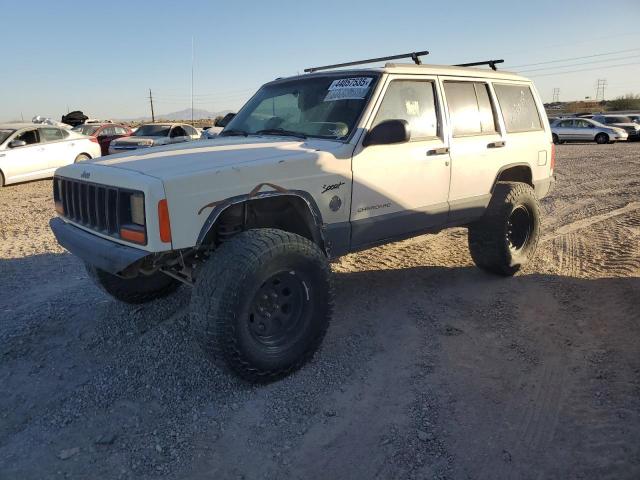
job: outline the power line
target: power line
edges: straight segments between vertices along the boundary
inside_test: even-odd
[[[609,59],[596,60],[587,62],[584,62],[566,65],[555,66],[549,67],[545,67],[534,69],[519,70],[518,73],[525,73],[538,71],[542,71],[557,68],[569,68],[578,66],[587,65],[606,62],[617,61],[629,59],[636,58],[640,57],[640,55],[632,55],[630,56],[613,58]]]
[[[580,69],[576,70],[559,72],[553,73],[547,73],[530,75],[530,77],[535,78],[547,76],[554,76],[573,73],[588,71],[597,70],[602,70],[602,66],[598,67],[594,67],[585,69]],[[640,62],[631,62],[633,63],[628,63],[613,65],[607,65],[606,67],[607,69],[627,66],[640,65]]]
[[[626,53],[634,51],[640,51],[640,48],[633,48],[635,49],[630,49],[589,55],[586,56],[572,57],[561,59],[554,60],[535,63],[525,64],[512,66],[508,66],[508,68],[513,69],[523,67],[535,66],[540,65],[552,63],[557,63],[565,61],[578,60],[588,58],[592,58],[601,56],[612,55],[622,53]]]

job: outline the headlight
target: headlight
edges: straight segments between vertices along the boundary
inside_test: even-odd
[[[143,226],[145,225],[144,197],[143,193],[133,193],[130,197],[130,203],[131,219],[132,223]]]
[[[154,141],[152,140],[146,139],[148,140],[143,140],[138,142],[137,145],[138,146],[149,146],[153,145]]]

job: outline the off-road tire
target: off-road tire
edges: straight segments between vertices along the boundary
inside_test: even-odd
[[[540,207],[534,191],[530,185],[518,182],[498,182],[486,211],[482,218],[468,226],[468,240],[470,252],[474,263],[481,269],[504,276],[511,276],[518,272],[534,255],[540,235]],[[519,224],[526,225],[526,215],[528,215],[530,229],[527,233],[526,239],[522,240],[522,235],[518,239],[518,244],[522,243],[521,248],[514,249],[511,241],[510,224],[516,215]]]
[[[198,272],[191,301],[191,324],[196,340],[218,367],[234,373],[251,383],[267,383],[283,377],[298,369],[310,359],[321,344],[329,324],[333,308],[333,297],[330,268],[326,257],[317,245],[304,237],[277,229],[253,229],[238,234],[217,248]],[[303,295],[297,297],[302,313],[298,316],[302,321],[283,320],[279,318],[281,309],[271,310],[269,328],[288,330],[282,335],[284,346],[265,346],[255,328],[265,319],[255,310],[265,289],[275,288],[274,293],[278,297],[277,287],[270,286],[273,278],[283,278],[285,283],[290,281],[304,286]],[[285,329],[283,323],[290,325]]]
[[[94,283],[102,290],[116,299],[123,302],[131,304],[139,304],[144,303],[167,296],[181,286],[181,282],[170,277],[161,272],[157,272],[151,275],[142,275],[132,278],[122,278],[102,270],[92,265],[85,263],[86,270]]]
[[[596,143],[601,144],[605,144],[609,143],[610,140],[608,135],[604,133],[600,133],[596,135],[595,139]]]
[[[80,154],[75,158],[74,163],[77,163],[92,159],[90,155],[82,153],[84,154]]]

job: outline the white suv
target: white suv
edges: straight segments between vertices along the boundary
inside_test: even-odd
[[[468,226],[470,252],[479,268],[502,275],[514,275],[533,255],[541,232],[538,200],[549,192],[553,178],[554,148],[544,109],[530,80],[511,73],[464,67],[388,64],[382,68],[326,71],[276,80],[261,87],[215,140],[143,150],[57,170],[53,186],[57,217],[50,224],[60,244],[85,261],[90,275],[101,288],[122,302],[139,303],[166,295],[184,283],[192,287],[192,325],[202,347],[221,365],[252,381],[271,381],[298,368],[315,353],[328,327],[332,306],[329,260],[352,251],[456,226]]]

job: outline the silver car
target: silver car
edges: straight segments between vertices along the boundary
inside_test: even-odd
[[[619,115],[607,114],[605,115],[597,115],[592,118],[596,121],[611,127],[616,127],[624,129],[628,134],[628,140],[640,140],[640,125],[632,121],[632,119],[624,115]]]
[[[557,120],[551,124],[553,142],[557,144],[571,141],[590,142],[595,142],[601,144],[611,143],[621,140],[627,140],[628,134],[624,129],[612,126],[604,125],[594,120],[583,118],[570,118]]]
[[[130,136],[120,138],[111,142],[109,146],[109,154],[120,153],[142,148],[191,141],[199,139],[200,135],[198,131],[190,125],[182,124],[167,123],[165,124],[148,124],[142,125]]]

